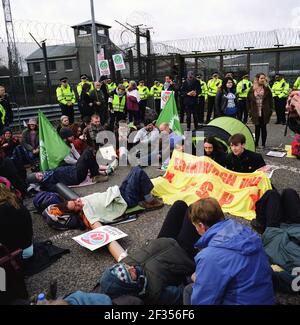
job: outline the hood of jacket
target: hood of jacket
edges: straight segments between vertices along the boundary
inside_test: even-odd
[[[250,228],[230,219],[226,219],[223,221],[219,222],[208,229],[204,235],[199,239],[195,246],[199,249],[203,249],[207,247],[213,247],[226,249],[237,252],[242,255],[251,255],[255,254],[262,249],[262,244],[260,238]]]

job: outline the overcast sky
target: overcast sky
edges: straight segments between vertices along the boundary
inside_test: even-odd
[[[127,21],[133,24],[143,23],[154,27],[154,40],[168,40],[218,34],[229,34],[248,31],[269,30],[292,27],[300,28],[300,2],[296,0],[252,0],[248,1],[240,0],[231,0],[227,1],[221,0],[169,0],[165,1],[157,0],[144,1],[140,0],[94,0],[95,6],[96,20],[120,29],[114,21],[115,19],[123,22]],[[34,20],[46,22],[52,22],[73,25],[90,19],[90,0],[53,0],[49,1],[43,0],[11,0],[12,15],[14,20]],[[3,27],[3,12],[0,16],[0,23]]]

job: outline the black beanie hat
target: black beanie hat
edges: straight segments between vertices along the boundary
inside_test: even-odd
[[[72,137],[73,135],[73,133],[71,129],[69,128],[63,127],[62,129],[61,127],[60,134],[61,138],[64,139],[69,138],[67,137]]]

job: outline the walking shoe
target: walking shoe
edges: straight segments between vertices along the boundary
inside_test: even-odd
[[[106,175],[107,176],[101,175],[96,175],[98,176],[94,176],[92,179],[92,180],[94,183],[98,183],[107,182],[108,180],[108,176]]]
[[[153,198],[153,200],[149,202],[144,201],[140,202],[140,205],[147,210],[153,210],[162,208],[164,205],[163,201],[157,198]]]

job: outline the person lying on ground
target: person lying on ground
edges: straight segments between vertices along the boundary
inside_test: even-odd
[[[195,245],[200,251],[195,258],[196,266],[196,270],[192,277],[194,283],[189,285],[185,288],[184,299],[184,304],[201,305],[234,305],[238,304],[245,305],[249,305],[253,304],[258,305],[274,304],[274,296],[271,273],[271,268],[269,264],[267,255],[264,251],[261,240],[258,235],[248,227],[237,222],[231,219],[226,219],[218,202],[213,198],[203,198],[192,204],[190,211],[190,218],[198,233],[201,237]]]
[[[266,165],[266,164],[262,156],[259,154],[246,149],[245,150],[246,139],[243,134],[234,134],[229,138],[229,142],[230,146],[232,152],[226,156],[226,168],[235,172],[244,173],[253,173],[258,169]]]
[[[268,190],[256,203],[256,219],[251,220],[251,226],[262,235],[263,245],[272,265],[278,265],[279,268],[274,267],[273,278],[274,289],[280,291],[291,294],[297,292],[293,290],[292,283],[296,276],[293,270],[300,265],[300,199],[298,193],[293,189],[285,189],[280,193],[276,190]]]
[[[193,273],[195,266],[193,260],[188,257],[185,252],[173,238],[158,238],[147,242],[144,246],[129,254],[118,263],[105,270],[100,279],[100,291],[108,295],[112,298],[116,298],[125,295],[129,295],[138,297],[143,300],[145,304],[149,304],[178,305],[182,304],[183,285],[185,278]]]
[[[35,183],[39,184],[43,190],[51,192],[56,192],[56,187],[54,186],[58,183],[62,183],[68,186],[73,185],[78,185],[83,182],[86,178],[89,172],[92,178],[93,182],[102,182],[108,180],[108,175],[112,174],[115,168],[111,166],[99,166],[96,161],[95,149],[87,148],[80,157],[75,165],[69,166],[62,166],[50,171],[33,173],[28,175],[27,180],[29,184]]]
[[[127,209],[139,205],[149,210],[157,209],[163,207],[163,203],[160,199],[153,197],[152,193],[153,185],[147,174],[139,167],[133,167],[119,188],[118,186],[110,187],[105,193],[96,193],[74,200],[70,200],[60,204],[50,205],[43,213],[44,216],[48,216],[52,219],[72,213],[78,213],[86,227],[92,229],[99,228],[102,224],[100,223],[109,223],[124,214]]]

